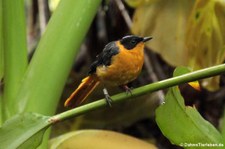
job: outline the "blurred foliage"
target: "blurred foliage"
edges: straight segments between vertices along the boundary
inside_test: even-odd
[[[2,18],[3,20],[2,15],[3,17],[2,12],[3,12],[2,9],[2,1],[0,1],[0,82],[3,77],[4,73],[4,58],[3,53],[4,55],[3,50],[3,34],[2,29],[3,31],[3,27],[2,24],[3,26],[2,21],[3,21]],[[1,83],[0,85],[1,87]]]
[[[184,48],[185,46],[185,30],[187,22],[187,18],[190,13],[194,0],[181,0],[183,1],[177,0],[158,0],[153,3],[148,3],[144,5],[144,4],[136,8],[133,18],[132,32],[139,35],[143,36],[147,36],[151,35],[154,39],[154,42],[147,43],[147,46],[158,53],[170,64],[174,66],[181,65],[186,65],[187,61],[187,56]]]
[[[60,1],[61,0],[51,0],[47,1],[49,2],[49,7],[51,11],[54,11],[58,5]]]
[[[154,37],[154,42],[147,43],[147,46],[161,55],[164,60],[173,66],[188,66],[195,70],[211,66],[222,63],[225,57],[225,27],[224,29],[225,23],[225,2],[220,0],[182,0],[184,1],[176,0],[157,0],[152,3],[146,2],[141,5],[137,4],[138,6],[135,11],[133,21],[132,32],[139,35],[146,36],[150,35]],[[207,79],[203,81],[202,85],[209,90],[216,90],[219,86],[219,77],[212,77],[214,78]],[[134,3],[128,0],[131,5]]]
[[[217,0],[198,0],[193,7],[192,11],[190,15],[187,27],[186,42],[187,47],[188,51],[188,65],[192,67],[194,70],[203,68],[211,66],[222,63],[225,58],[225,1]],[[214,77],[206,80],[201,84],[209,90],[215,90],[219,88],[219,77]]]
[[[4,45],[4,51],[0,53],[0,54],[4,54],[4,89],[0,96],[4,95],[1,107],[1,112],[6,120],[7,119],[13,120],[14,115],[26,112],[35,112],[47,115],[53,115],[55,111],[69,73],[73,64],[74,59],[96,13],[101,0],[92,1],[88,0],[76,1],[71,0],[61,1],[59,5],[51,17],[46,29],[45,28],[47,23],[46,19],[50,12],[41,8],[48,7],[47,0],[29,1],[0,0],[0,7],[4,7],[3,12],[3,19],[0,26],[3,32],[3,37],[5,38],[0,37],[1,43],[4,42],[0,46]],[[26,42],[27,37],[26,33],[25,10],[25,3],[28,8],[27,13],[28,18],[31,19],[28,23],[29,36],[33,35],[34,28],[38,26],[38,35],[44,33],[39,40],[34,52],[28,52]],[[44,139],[42,139],[42,135],[39,136],[39,140],[35,145],[39,144],[41,140],[43,140],[41,148],[45,148],[48,140],[49,133],[45,133]],[[4,131],[3,135],[7,135],[18,125],[16,120],[14,125],[7,123],[4,125],[11,126],[8,131]],[[16,141],[23,141],[27,138],[32,137],[25,133]],[[22,129],[7,137],[14,139],[20,134]],[[24,142],[25,148],[31,144],[36,143],[34,140],[30,141]],[[11,143],[5,141],[6,138],[1,138],[1,144],[4,142],[6,146]],[[28,54],[31,57],[28,65]],[[11,148],[15,148],[19,146],[14,146]],[[40,18],[36,19],[38,15]],[[26,127],[23,128],[27,130]],[[14,143],[19,143],[15,141]]]
[[[157,0],[125,0],[126,3],[131,7],[135,8],[141,5],[148,4],[153,2]]]
[[[148,143],[130,136],[115,132],[111,131],[97,130],[83,130],[81,131],[77,131],[68,133],[60,136],[51,140],[49,148],[52,149],[71,149],[75,148],[80,149],[89,149],[87,148],[96,149],[106,149],[104,148],[111,149],[135,149],[139,148],[144,149],[158,149],[155,145]]]
[[[4,101],[2,106],[3,108],[3,112],[2,110],[4,121],[12,116],[13,111],[19,112],[15,110],[17,108],[18,104],[14,104],[20,101],[16,99],[18,93],[20,88],[22,78],[23,78],[28,65],[27,51],[26,32],[25,20],[24,1],[4,0],[2,2],[2,7],[5,9],[2,9],[2,29],[3,39],[2,37],[3,50],[2,54],[4,54],[4,75],[3,82],[4,80],[3,101]]]
[[[220,128],[222,135],[223,138],[225,138],[225,116],[221,119],[220,124]],[[225,115],[225,111],[224,110],[223,115]],[[225,141],[224,142],[225,144]]]

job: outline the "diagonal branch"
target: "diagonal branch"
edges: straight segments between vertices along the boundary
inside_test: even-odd
[[[179,76],[171,78],[157,82],[140,87],[133,90],[132,91],[132,95],[128,95],[124,93],[122,93],[115,95],[111,97],[114,103],[125,101],[132,97],[136,97],[145,94],[160,90],[181,84],[198,80],[210,77],[221,74],[221,73],[225,73],[225,64],[220,64],[222,65],[219,65],[203,69],[189,73]],[[105,99],[101,99],[94,102],[90,103],[62,113],[54,116],[50,118],[51,123],[53,123],[67,119],[71,117],[73,117],[81,115],[94,110],[103,107],[108,105],[106,104]]]

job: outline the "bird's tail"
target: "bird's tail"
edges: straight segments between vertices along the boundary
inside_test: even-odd
[[[91,75],[83,79],[81,83],[75,91],[71,94],[69,98],[65,101],[64,106],[68,107],[69,106],[76,106],[83,102],[88,96],[97,86],[100,82],[99,81],[94,75]]]

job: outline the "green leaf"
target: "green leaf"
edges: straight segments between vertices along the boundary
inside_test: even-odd
[[[16,99],[18,91],[20,87],[22,78],[23,78],[25,72],[28,64],[26,39],[26,35],[25,16],[24,1],[22,0],[15,1],[13,0],[2,0],[3,20],[3,40],[4,52],[3,50],[4,56],[4,93],[3,97],[4,101],[4,114],[6,118],[7,119],[12,111],[14,111],[16,104],[19,101]]]
[[[163,134],[173,143],[177,145],[181,145],[182,147],[182,143],[190,143],[194,144],[203,143],[221,143],[223,142],[221,134],[207,121],[202,118],[202,117],[194,107],[186,107],[184,103],[184,100],[180,93],[177,86],[172,88],[170,88],[166,96],[166,100],[164,104],[159,107],[156,111],[156,121]]]
[[[2,32],[3,28],[2,11],[3,13],[2,8],[2,0],[0,0],[0,89],[2,86],[2,79],[4,75],[4,60],[3,45],[3,34]],[[3,111],[2,107],[3,101],[2,99],[3,99],[2,95],[3,97],[1,90],[0,93],[0,128],[3,122]]]
[[[29,147],[29,149],[36,148],[41,143],[43,135],[45,131],[50,124],[49,120],[48,122],[49,117],[33,113],[25,113],[21,114],[18,114],[6,121],[0,129],[0,142],[1,146],[0,148],[6,149],[10,149],[15,148],[25,149]]]
[[[223,117],[222,117],[220,125],[220,128],[224,142],[225,145],[225,108],[224,110]]]
[[[2,32],[3,28],[3,24],[2,20],[3,22],[2,17],[2,0],[0,0],[0,82],[2,80],[4,73],[4,62],[3,64],[4,60],[3,45],[3,30]]]
[[[3,102],[2,98],[2,94],[0,94],[0,127],[1,127],[3,123],[3,119],[2,106],[2,102]]]
[[[173,77],[178,76],[189,73],[192,71],[188,68],[183,66],[179,66],[178,68],[177,66],[173,73]]]
[[[17,98],[18,103],[13,114],[24,111],[29,112],[33,112],[40,113],[46,115],[53,115],[55,111],[58,104],[58,101],[61,95],[70,70],[71,70],[74,59],[79,50],[81,44],[97,11],[99,5],[101,1],[99,0],[62,0],[59,4],[52,16],[34,54],[27,71],[25,75],[20,89]]]

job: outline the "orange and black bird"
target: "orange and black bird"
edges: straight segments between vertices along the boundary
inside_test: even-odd
[[[119,86],[130,92],[130,90],[127,84],[137,78],[141,71],[144,61],[144,46],[145,42],[153,38],[149,37],[140,37],[132,35],[128,35],[117,41],[113,41],[107,44],[101,53],[97,56],[95,61],[91,65],[87,77],[83,79],[81,83],[75,91],[69,97],[64,104],[64,106],[76,106],[83,102],[94,89],[101,83],[105,86],[109,85],[112,86]],[[106,88],[102,89],[107,102],[111,106],[111,99]]]

